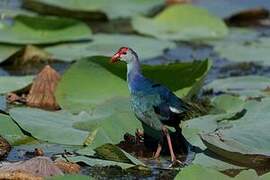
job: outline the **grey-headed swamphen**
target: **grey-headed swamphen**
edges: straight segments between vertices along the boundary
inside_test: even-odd
[[[172,163],[181,163],[178,159],[177,161],[174,151],[169,132],[166,126],[170,126],[175,128],[175,130],[181,132],[181,130],[179,126],[180,122],[189,110],[189,105],[175,95],[166,87],[160,84],[157,84],[142,75],[139,59],[135,51],[130,48],[126,47],[122,47],[112,56],[111,60],[112,64],[118,61],[123,61],[127,63],[127,77],[128,87],[130,92],[131,98],[131,105],[136,117],[141,121],[144,129],[144,133],[148,133],[148,136],[156,137],[155,132],[160,132],[159,136],[160,140],[165,136],[168,143]],[[159,157],[162,149],[163,143],[162,145],[161,140],[158,145],[154,156],[155,158]]]

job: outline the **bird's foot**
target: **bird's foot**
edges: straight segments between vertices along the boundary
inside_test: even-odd
[[[176,160],[173,160],[171,164],[170,163],[169,168],[173,168],[181,166],[183,166],[183,164],[180,160],[174,159]]]

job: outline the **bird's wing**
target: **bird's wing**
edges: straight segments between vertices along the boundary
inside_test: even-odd
[[[181,118],[181,116],[184,116],[189,110],[190,109],[188,104],[187,104],[182,100],[175,95],[167,88],[166,87],[159,84],[153,84],[152,86],[152,90],[158,94],[160,98],[160,102],[154,106],[155,112],[160,116],[161,120],[172,120],[172,118]]]

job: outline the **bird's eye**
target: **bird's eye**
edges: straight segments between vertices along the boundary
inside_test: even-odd
[[[128,53],[124,52],[121,54],[125,55]]]

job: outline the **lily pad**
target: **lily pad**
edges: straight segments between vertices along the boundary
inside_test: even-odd
[[[76,151],[76,153],[80,154],[81,155],[90,156],[94,156],[96,152],[89,146],[85,147]]]
[[[162,12],[153,18],[149,18],[140,16],[132,18],[132,24],[134,29],[138,32],[142,34],[153,36],[160,39],[179,40],[187,40],[208,39],[212,39],[221,38],[227,35],[228,31],[227,27],[222,20],[215,16],[208,13],[207,10],[203,9],[190,5],[175,5],[167,8]]]
[[[110,65],[108,57],[97,56],[81,60],[71,66],[71,68],[63,75],[61,80],[57,87],[56,93],[56,97],[61,107],[62,107],[73,112],[78,112],[84,110],[88,111],[95,108],[97,104],[101,104],[115,97],[128,97],[129,95],[127,85],[125,81],[126,77],[126,65],[122,63]],[[166,85],[171,89],[182,95],[195,94],[195,90],[198,90],[198,84],[200,84],[205,75],[208,71],[210,66],[207,60],[203,61],[197,61],[190,63],[177,63],[166,65],[151,66],[147,65],[143,65],[142,69],[145,76],[150,78],[158,82]]]
[[[93,42],[66,44],[51,46],[44,50],[52,54],[54,59],[57,59],[67,61],[71,61],[91,56],[98,55],[110,56],[114,54],[120,47],[127,46],[133,48],[136,52],[140,52],[140,57],[142,60],[151,58],[156,57],[161,55],[165,49],[175,48],[176,47],[175,43],[164,40],[159,40],[147,37],[143,37],[135,35],[125,35],[115,34],[111,35],[107,34],[97,34],[93,36]]]
[[[73,124],[80,120],[79,116],[72,115],[71,113],[64,111],[51,112],[33,108],[11,108],[10,113],[11,117],[19,124],[21,128],[28,132],[34,137],[41,140],[46,141],[53,143],[63,144],[70,145],[83,145],[88,137],[91,133],[87,131],[80,130],[73,127]]]
[[[83,130],[87,130],[93,132],[93,138],[89,145],[90,147],[95,148],[107,143],[117,144],[124,139],[124,134],[127,133],[134,134],[137,128],[141,128],[141,124],[139,120],[137,120],[132,112],[131,112],[128,98],[123,98],[117,97],[107,101],[103,104],[96,106],[95,110],[91,111],[91,117],[88,113],[80,114],[82,121],[78,122],[73,125],[76,128]]]
[[[101,0],[97,1],[93,0],[83,0],[79,2],[75,0],[66,0],[64,4],[62,0],[24,0],[24,7],[41,13],[54,15],[65,16],[69,17],[72,16],[79,18],[97,19],[106,17],[110,19],[127,18],[139,14],[145,14],[150,11],[154,8],[163,4],[163,0],[134,0],[130,1],[122,0],[116,0],[112,1],[108,0]]]
[[[16,145],[28,142],[32,140],[33,139],[25,135],[24,134],[18,126],[8,115],[0,114],[0,125],[1,123],[0,130],[0,135],[6,139],[11,145]]]
[[[254,97],[267,96],[267,89],[270,85],[270,78],[262,76],[256,76],[251,75],[249,76],[229,77],[230,78],[219,79],[215,80],[203,87],[204,91],[208,91],[210,90],[214,92],[215,93],[225,93],[238,95],[248,97],[246,96]]]
[[[233,96],[225,94],[224,95],[216,96],[211,99],[211,103],[215,108],[216,114],[218,110],[219,113],[232,112],[238,112],[242,110],[244,105],[246,102],[242,99],[237,96]]]
[[[95,147],[96,155],[99,157],[103,159],[108,160],[120,162],[127,163],[132,163],[132,164],[145,166],[141,161],[131,155],[115,145],[111,144],[105,144],[101,146],[100,146],[96,148]]]
[[[10,24],[4,24],[3,23],[4,27],[0,29],[0,42],[6,43],[19,44],[44,44],[64,42],[68,41],[89,40],[91,39],[91,31],[89,27],[85,23],[71,19],[64,18],[50,17],[44,17],[34,16],[35,17],[19,15],[14,18],[14,23]]]
[[[215,179],[224,180],[257,180],[261,179],[257,174],[255,170],[245,170],[241,171],[238,175],[232,178],[216,170],[198,165],[192,165],[183,169],[179,172],[175,178],[177,180],[187,179],[188,180],[208,180],[210,176],[211,177],[215,177]]]
[[[90,166],[109,167],[107,166],[118,166],[122,168],[123,169],[127,169],[132,167],[135,166],[134,164],[124,163],[113,161],[106,160],[94,158],[92,158],[84,156],[75,156],[73,157],[68,157],[66,158],[68,161],[75,162],[75,163],[82,162]]]
[[[260,64],[269,66],[270,64],[269,58],[270,52],[269,54],[270,42],[270,38],[266,37],[261,37],[263,38],[260,38],[255,41],[237,41],[235,40],[219,42],[214,46],[214,50],[222,57],[235,62],[255,62]]]
[[[269,127],[270,122],[269,119],[270,115],[268,110],[270,102],[270,98],[266,98],[261,101],[263,102],[252,101],[248,102],[244,107],[247,111],[247,112],[244,116],[237,120],[230,121],[231,126],[227,126],[227,128],[221,128],[212,133],[202,134],[201,137],[204,143],[210,150],[214,152],[220,156],[249,167],[258,167],[266,165],[269,163],[270,156],[269,151],[270,147],[269,143],[270,135],[269,131],[265,130],[265,128]]]
[[[4,94],[10,92],[21,89],[27,86],[32,83],[33,77],[34,76],[1,76],[0,79],[0,94]]]
[[[223,180],[227,180],[231,179],[227,176],[213,169],[204,167],[199,165],[191,165],[189,166],[184,168],[179,172],[175,178],[176,180],[180,180],[184,179],[189,180],[209,180],[210,177],[214,177],[216,179]]]
[[[46,179],[51,180],[87,180],[92,179],[88,177],[90,176],[78,175],[61,175],[59,176],[54,176]]]
[[[16,46],[8,45],[0,44],[0,63],[4,61],[9,58],[9,57],[15,53],[21,48],[20,46]]]
[[[36,14],[36,13],[22,9],[15,9],[14,7],[14,9],[2,7],[0,9],[0,14],[2,18],[3,16],[3,19],[13,17],[20,15],[35,16]]]

